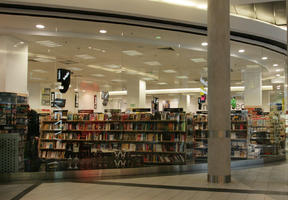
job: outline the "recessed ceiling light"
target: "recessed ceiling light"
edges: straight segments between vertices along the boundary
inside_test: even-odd
[[[101,29],[103,30],[98,31],[103,34],[107,33],[107,30]]]
[[[267,60],[269,58],[267,57],[262,57],[261,59],[263,60]]]
[[[276,74],[277,77],[280,77],[280,74]]]
[[[74,71],[82,71],[84,69],[81,68],[75,67],[72,67],[68,68],[69,70]]]
[[[278,67],[280,65],[276,64],[273,64],[274,67]]]
[[[90,47],[89,45],[88,49],[92,49],[91,45]]]
[[[125,80],[117,79],[114,79],[110,81],[114,82],[125,82]]]
[[[176,73],[176,71],[171,69],[167,69],[169,70],[163,70],[163,72],[168,73]]]
[[[280,72],[282,70],[280,69],[276,69],[276,72]]]
[[[188,76],[182,75],[184,76],[176,76],[176,78],[181,79],[188,79]]]
[[[75,57],[82,59],[87,59],[85,60],[91,59],[95,59],[95,57],[90,55],[84,54],[80,54],[82,55],[75,55]]]
[[[142,78],[142,80],[151,81],[155,79],[148,77],[144,77],[146,78]]]
[[[41,24],[37,24],[35,27],[39,29],[44,29],[45,27],[45,26]]]
[[[76,92],[78,92],[78,89],[76,88],[73,90]]]
[[[104,75],[102,74],[93,74],[90,76],[99,77],[104,77]]]
[[[144,55],[142,53],[135,50],[125,50],[127,51],[123,51],[121,52],[129,56],[137,56]]]
[[[21,44],[24,44],[24,42],[22,41],[18,42]]]
[[[239,53],[244,53],[246,51],[243,49],[238,50]]]
[[[32,72],[41,73],[49,73],[47,71],[40,69],[35,69],[33,70],[32,71]]]
[[[81,91],[85,93],[86,91],[87,90],[83,90]]]
[[[46,41],[37,41],[35,42],[43,46],[50,47],[58,47],[62,46],[62,45],[49,40],[44,40]]]
[[[105,65],[105,66],[110,68],[113,69],[117,69],[121,68],[121,66],[113,64],[109,64],[111,65]]]
[[[190,60],[196,63],[200,63],[207,62],[204,58],[191,58]]]
[[[143,62],[147,65],[154,66],[159,66],[162,64],[157,61],[149,61],[147,62]]]
[[[157,36],[154,38],[158,39],[161,39],[161,36]]]
[[[201,45],[204,46],[208,46],[208,43],[206,42],[202,42]]]
[[[156,84],[160,85],[167,85],[167,83],[165,82],[160,82]]]

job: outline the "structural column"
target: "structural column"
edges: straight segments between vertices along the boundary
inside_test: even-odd
[[[9,92],[16,93],[27,94],[27,87],[28,65],[28,47],[24,42],[12,37],[8,36],[0,36],[0,92]]]
[[[230,135],[230,128],[231,124],[230,120],[230,14],[230,0],[208,0],[208,127],[209,131],[208,146],[208,181],[215,183],[227,183],[231,181],[230,152],[231,152]]]
[[[136,80],[138,81],[130,82],[129,86],[128,84],[127,87],[127,100],[128,108],[145,108],[146,102],[146,82],[142,80]]]
[[[244,102],[245,106],[262,106],[262,73],[261,69],[258,65],[248,66],[244,72],[243,73],[243,79],[245,88],[244,91]]]

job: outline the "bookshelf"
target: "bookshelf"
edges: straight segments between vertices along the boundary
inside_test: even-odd
[[[15,93],[7,93],[1,92],[0,95],[0,134],[4,134],[8,136],[12,134],[18,133],[18,140],[17,144],[18,148],[18,155],[12,155],[17,157],[17,164],[18,168],[17,172],[21,172],[24,171],[25,164],[24,161],[25,143],[26,145],[28,126],[27,128],[28,120],[28,116],[29,106],[27,103],[27,97],[24,95],[19,95]]]
[[[164,112],[157,116],[147,113],[113,114],[102,113],[84,114],[68,114],[64,116],[58,113],[48,116],[42,120],[39,147],[39,157],[43,159],[67,159],[67,147],[72,144],[74,153],[79,154],[79,159],[81,160],[80,152],[82,151],[82,146],[88,146],[88,151],[86,148],[88,154],[99,152],[127,152],[142,156],[145,164],[185,164],[186,118],[184,113],[174,113]],[[73,147],[77,147],[75,151]]]
[[[248,158],[248,137],[247,130],[248,132],[247,123],[247,114],[242,111],[238,112],[232,112],[231,115],[231,160],[242,160]],[[208,154],[208,117],[207,113],[199,113],[193,116],[193,155],[195,162],[207,162]]]
[[[250,139],[249,152],[249,158],[253,159],[265,158],[282,155],[285,155],[285,142],[286,138],[285,133],[285,119],[281,117],[278,112],[270,112],[272,113],[260,114],[250,114],[249,119],[249,135]]]

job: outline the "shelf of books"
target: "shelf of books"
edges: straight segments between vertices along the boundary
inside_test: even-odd
[[[247,141],[248,143],[247,134],[247,113],[239,111],[238,113],[234,112],[231,115],[231,159],[236,160],[247,159],[248,155],[248,148]],[[208,117],[207,112],[205,113],[198,112],[198,114],[193,116],[193,151],[193,155],[195,162],[207,162],[208,152]]]
[[[149,113],[111,114],[98,113],[84,114],[67,114],[67,116],[56,112],[55,114],[47,116],[42,120],[41,131],[39,146],[39,156],[43,159],[67,159],[67,150],[69,145],[76,147],[74,153],[79,153],[78,158],[82,159],[80,153],[84,147],[88,154],[95,152],[109,153],[114,152],[127,152],[142,156],[145,164],[185,164],[186,122],[185,113],[172,113],[164,112],[160,115],[156,117]]]
[[[28,118],[28,114],[29,106],[27,103],[27,97],[24,95],[18,95],[14,93],[6,93],[2,92],[0,95],[0,134],[7,135],[7,138],[10,142],[13,138],[8,139],[10,134],[17,134],[17,143],[12,145],[18,148],[16,157],[18,169],[17,171],[24,171],[24,156],[25,146],[28,128],[27,129]],[[10,155],[12,152],[7,152],[8,157],[14,157],[14,155]],[[2,152],[4,157],[5,152]],[[8,140],[6,143],[9,144]],[[7,149],[10,147],[6,148]]]
[[[254,113],[249,115],[249,119],[248,121],[250,145],[249,146],[249,158],[253,159],[266,158],[278,156],[285,155],[285,142],[286,138],[285,133],[285,118],[282,119],[279,113],[275,112],[267,113],[260,114]]]

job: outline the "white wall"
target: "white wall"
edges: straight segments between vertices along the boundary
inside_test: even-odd
[[[8,36],[0,36],[0,91],[26,94],[28,93],[27,89],[28,65],[28,48],[27,44],[20,44],[21,41],[15,38]]]

